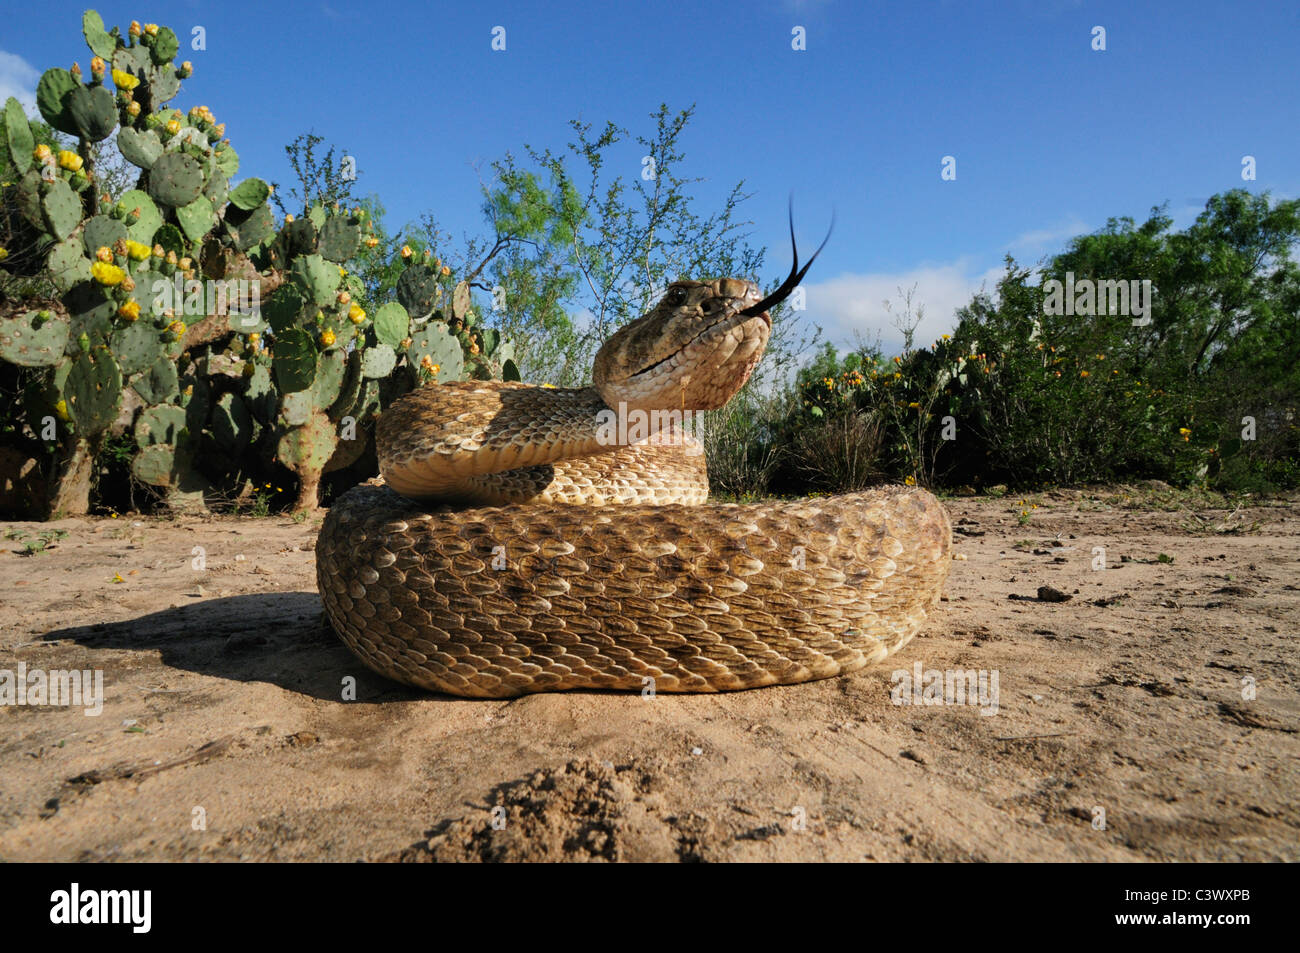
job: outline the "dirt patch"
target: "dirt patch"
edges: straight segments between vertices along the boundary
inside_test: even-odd
[[[9,860],[1162,860],[1300,860],[1300,510],[1295,505],[1227,510],[1196,504],[1137,510],[1121,495],[1062,491],[1033,498],[951,500],[957,552],[946,600],[916,640],[882,667],[840,679],[717,696],[579,693],[479,702],[426,695],[370,675],[323,625],[314,578],[315,524],[281,519],[106,519],[0,525],[1,670],[98,670],[104,683],[102,714],[61,705],[0,705],[0,859]],[[962,703],[941,704],[946,678],[970,689]]]

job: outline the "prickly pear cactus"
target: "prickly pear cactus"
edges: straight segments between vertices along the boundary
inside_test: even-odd
[[[39,77],[36,100],[42,119],[77,142],[63,151],[40,145],[17,100],[4,102],[4,143],[16,169],[16,181],[3,184],[36,246],[54,297],[4,304],[0,318],[0,370],[16,374],[23,396],[19,438],[48,452],[51,508],[70,515],[87,512],[95,456],[109,435],[132,434],[136,445],[129,472],[174,505],[202,505],[203,494],[218,486],[235,495],[282,465],[298,475],[298,506],[316,507],[321,475],[364,459],[378,412],[411,388],[466,377],[515,377],[509,345],[475,319],[470,285],[425,249],[402,248],[394,301],[372,301],[350,263],[375,253],[379,240],[365,210],[315,204],[280,223],[268,204],[273,188],[259,177],[238,178],[241,161],[207,106],[170,107],[193,68],[176,60],[180,45],[173,30],[154,24],[106,27],[98,13],[87,10],[80,28],[91,55],[89,70],[52,68]],[[92,145],[110,138],[138,174],[135,186],[113,202],[99,187]]]

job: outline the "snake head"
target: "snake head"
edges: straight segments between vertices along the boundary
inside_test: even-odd
[[[723,407],[748,380],[769,340],[773,320],[768,310],[786,299],[799,284],[833,232],[834,218],[822,244],[801,269],[795,239],[791,202],[790,223],[793,263],[788,277],[769,295],[762,298],[754,282],[727,277],[710,282],[682,281],[673,283],[655,309],[613,334],[598,353],[593,366],[593,382],[606,404],[615,409],[622,402],[628,410],[711,410]]]
[[[707,282],[689,281],[673,282],[656,308],[616,332],[597,354],[593,367],[593,381],[605,403],[615,408],[622,402],[628,410],[710,410],[722,407],[745,384],[768,344],[772,320],[766,309],[753,310],[762,297],[755,283],[730,277]]]

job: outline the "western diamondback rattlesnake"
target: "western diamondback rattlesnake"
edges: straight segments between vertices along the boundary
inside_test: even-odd
[[[700,446],[685,430],[683,413],[722,407],[746,381],[766,348],[771,328],[770,309],[803,279],[796,263],[780,289],[762,301],[754,283],[737,279],[674,282],[656,308],[613,335],[594,359],[592,388],[554,389],[496,382],[460,382],[417,389],[394,403],[377,421],[376,440],[385,487],[357,487],[333,504],[317,540],[317,579],[327,615],[343,640],[368,667],[399,682],[458,695],[487,698],[582,688],[709,692],[793,683],[844,674],[884,658],[910,641],[939,596],[950,565],[951,529],[944,507],[923,489],[896,487],[826,498],[749,505],[707,504],[707,474]],[[640,434],[627,418],[652,421],[654,433]]]

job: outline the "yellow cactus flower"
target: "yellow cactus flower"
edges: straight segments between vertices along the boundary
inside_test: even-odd
[[[52,150],[47,144],[39,144],[33,151],[33,158],[38,162],[43,162],[52,155]]]
[[[130,258],[135,261],[142,261],[150,256],[151,250],[148,245],[128,239],[126,243],[127,253]]]
[[[420,366],[425,370],[435,374],[440,372],[440,366],[433,363],[431,356],[426,354],[421,358]]]
[[[141,26],[138,21],[132,20],[128,32],[131,37],[139,37],[141,33]]]
[[[178,260],[178,267],[183,270],[189,271],[193,265],[193,260],[189,257],[183,257]]]
[[[378,245],[379,241],[376,237],[372,236],[365,239],[365,245],[369,248],[373,248]]]
[[[185,334],[186,326],[184,322],[180,320],[175,320],[168,325],[167,330],[179,338]]]
[[[408,245],[403,245],[400,251],[401,256],[405,259],[409,259],[412,255],[412,251]]]
[[[346,277],[346,269],[339,265],[338,271],[340,277]]]
[[[140,306],[138,302],[133,299],[128,301],[119,308],[117,312],[118,316],[132,322],[136,321],[140,315]]]
[[[132,117],[136,117],[140,115],[141,108],[138,102],[133,101],[127,105],[127,113]]]
[[[291,224],[295,220],[295,216],[292,214],[286,214],[285,219],[285,224]]]
[[[366,319],[366,312],[358,304],[354,303],[349,308],[349,320],[356,325],[362,324]]]
[[[326,329],[320,333],[319,339],[320,344],[325,347],[329,347],[333,345],[336,339],[335,334],[332,329]]]
[[[65,421],[69,421],[70,417],[65,400],[61,399],[55,405],[56,412],[60,419]]]
[[[152,251],[152,256],[160,258],[164,258],[166,254],[161,244],[154,244]]]
[[[92,276],[99,284],[107,286],[115,286],[121,284],[126,275],[122,268],[99,260],[92,265]]]
[[[58,154],[58,163],[61,168],[71,171],[75,171],[80,170],[83,166],[83,159],[76,153],[69,150],[61,150]]]
[[[180,130],[180,125],[179,121],[174,119],[167,122],[165,128],[168,133],[173,136],[177,134]]]
[[[153,37],[157,35],[159,28],[157,24],[151,24],[146,24],[143,29],[145,34]]]
[[[115,68],[111,70],[111,76],[114,84],[118,89],[130,91],[135,89],[139,84],[139,79],[131,74]]]
[[[916,485],[916,481],[914,477],[910,475],[905,478],[904,485],[912,486]]]
[[[348,291],[345,290],[338,292],[337,299],[340,304],[347,305],[351,301],[351,297]]]
[[[128,274],[123,280],[121,287],[126,291],[130,292],[135,290],[136,284],[132,277]]]
[[[90,63],[92,74],[102,75],[106,68],[105,60],[98,56],[92,57],[91,64]]]
[[[451,269],[447,266],[443,265],[440,271],[440,274],[445,277],[451,275]]]
[[[174,250],[168,250],[165,261],[169,264],[174,266],[178,264],[178,258]]]

